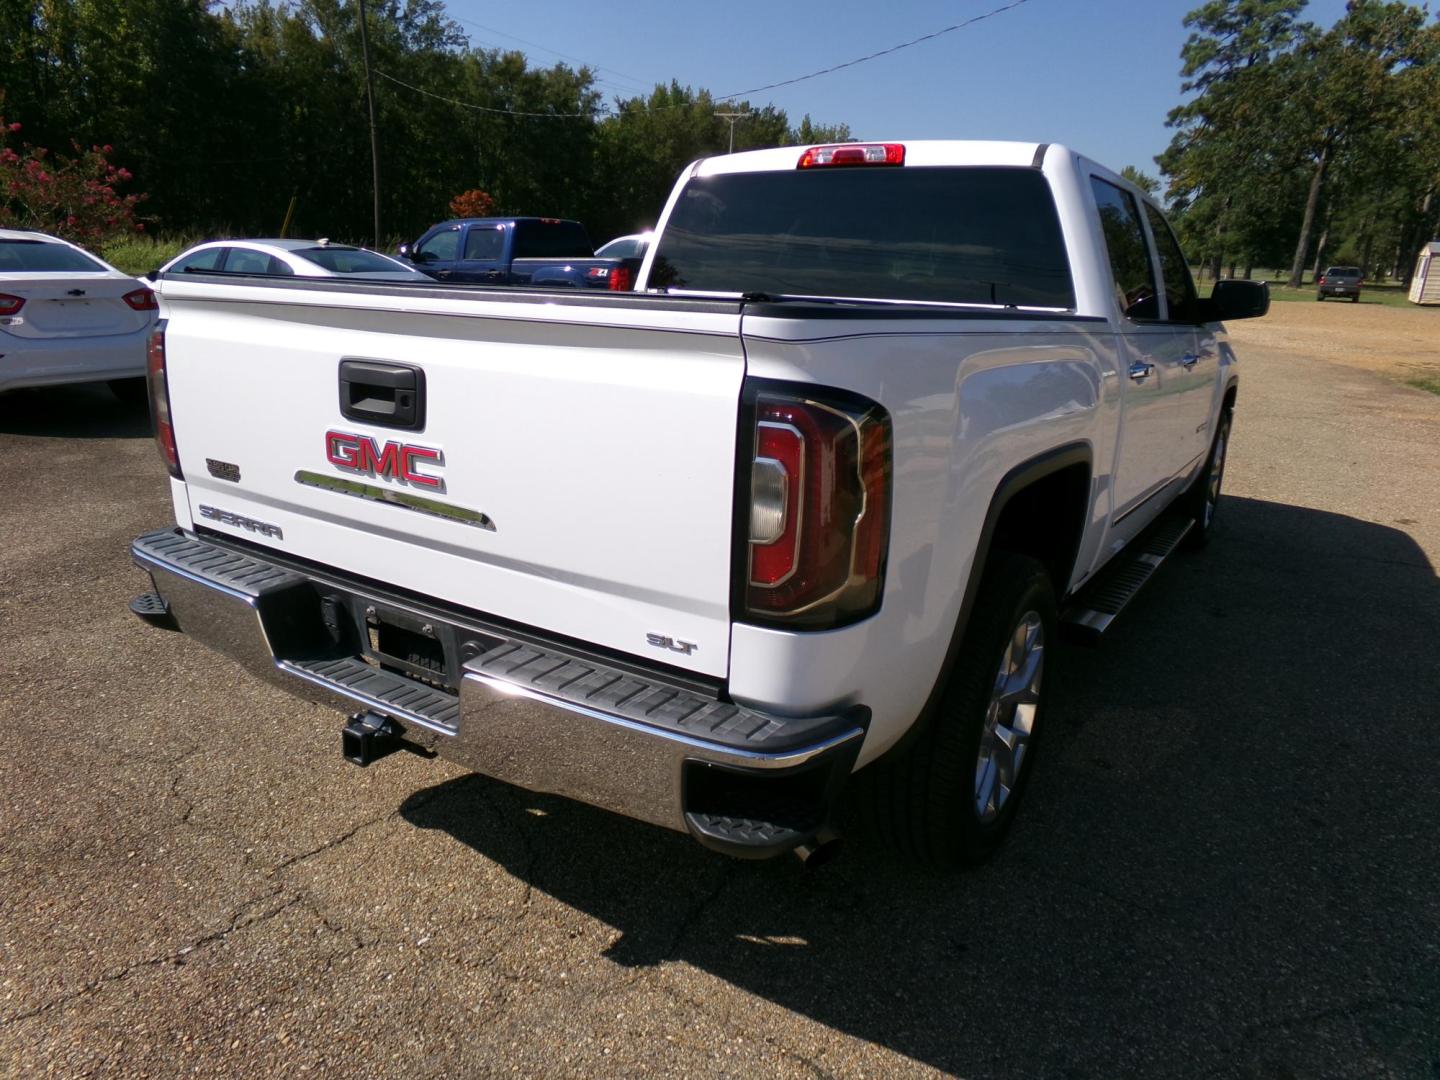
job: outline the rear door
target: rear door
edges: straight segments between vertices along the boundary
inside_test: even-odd
[[[448,280],[472,283],[505,283],[507,276],[505,268],[507,230],[498,224],[473,224],[466,227],[459,260],[455,264]]]
[[[200,526],[515,623],[716,677],[727,672],[737,410],[744,372],[737,303],[646,297],[546,297],[544,302],[502,294],[418,295],[402,286],[330,292],[322,282],[299,288],[202,282],[192,277],[165,281],[169,382],[176,437],[192,516]],[[259,532],[206,514],[206,507],[274,528]],[[652,645],[651,637],[694,645],[688,653]]]
[[[1121,365],[1121,425],[1112,480],[1112,526],[1120,540],[1134,534],[1164,506],[1163,493],[1183,466],[1184,455],[1176,432],[1174,395],[1178,392],[1183,374],[1183,358],[1194,349],[1193,326],[1177,327],[1163,320],[1163,281],[1148,240],[1137,198],[1130,192],[1100,177],[1090,178],[1116,289]]]

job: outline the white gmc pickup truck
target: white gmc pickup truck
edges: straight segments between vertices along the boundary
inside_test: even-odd
[[[909,142],[775,149],[702,160],[685,169],[666,205],[634,294],[193,275],[159,281],[163,319],[149,346],[150,401],[179,524],[137,538],[132,554],[153,585],[130,606],[142,619],[181,631],[296,693],[342,706],[344,755],[362,765],[412,740],[488,775],[687,832],[713,849],[749,857],[830,850],[830,819],[839,791],[858,771],[894,840],[922,858],[947,864],[983,858],[1013,820],[1045,721],[1045,658],[1063,627],[1095,637],[1181,539],[1204,541],[1216,509],[1238,373],[1220,320],[1263,315],[1270,301],[1263,283],[1223,282],[1201,299],[1161,210],[1120,176],[1056,144]]]

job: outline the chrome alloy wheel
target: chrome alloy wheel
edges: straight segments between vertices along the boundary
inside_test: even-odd
[[[1202,528],[1208,529],[1212,521],[1220,493],[1224,470],[1229,431],[1229,424],[1225,423],[1218,434],[1206,483],[1206,490],[1203,511]]]
[[[977,816],[982,823],[993,821],[1010,797],[1017,783],[1034,729],[1044,663],[1044,628],[1040,613],[1031,610],[1024,613],[1013,630],[996,674],[991,697],[980,739],[974,782],[974,803]]]

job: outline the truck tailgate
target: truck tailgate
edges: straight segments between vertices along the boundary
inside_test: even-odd
[[[194,523],[306,559],[532,627],[716,677],[727,671],[736,422],[744,368],[737,305],[655,298],[533,296],[380,286],[292,288],[185,281],[164,283],[167,367],[176,439]],[[423,424],[409,428],[342,416],[341,361],[352,375],[409,369],[423,374]],[[382,385],[361,403],[369,410],[388,392]]]

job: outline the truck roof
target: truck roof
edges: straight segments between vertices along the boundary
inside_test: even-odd
[[[431,228],[446,226],[472,224],[514,224],[524,222],[538,222],[552,224],[580,224],[572,219],[565,219],[553,217],[529,216],[491,216],[487,217],[470,217],[449,219],[440,222]]]
[[[964,165],[1033,166],[1052,145],[1047,143],[985,140],[917,140],[888,139],[884,140],[852,140],[861,144],[897,143],[905,147],[905,164],[913,166],[959,166]],[[696,163],[694,174],[702,176],[734,172],[793,170],[807,146],[797,145],[777,148],[751,151],[702,159]],[[1056,149],[1069,153],[1064,147],[1056,145]]]

